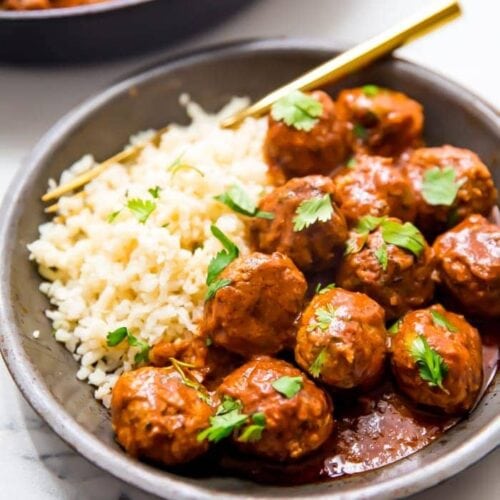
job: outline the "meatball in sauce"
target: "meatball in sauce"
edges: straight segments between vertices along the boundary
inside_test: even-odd
[[[309,130],[298,129],[291,125],[287,125],[284,121],[273,118],[273,113],[269,114],[267,134],[264,145],[264,154],[269,165],[283,175],[285,179],[313,174],[322,174],[327,175],[345,159],[349,153],[345,137],[345,130],[343,125],[337,118],[336,105],[329,95],[321,91],[313,91],[310,96],[321,104],[321,113],[313,127]]]
[[[229,284],[218,290],[213,298],[206,302],[201,328],[203,335],[210,338],[214,344],[227,350],[248,357],[257,354],[274,354],[293,344],[295,336],[295,321],[302,308],[307,287],[307,283],[303,275],[288,257],[278,252],[268,255],[256,252],[233,261],[220,275],[220,279],[229,280]]]
[[[373,300],[364,294],[352,292],[334,287],[316,295],[305,310],[301,318],[295,350],[295,358],[299,366],[315,378],[329,386],[338,389],[350,389],[356,387],[366,388],[378,380],[382,373],[386,351],[386,332],[384,322],[384,310]]]
[[[329,396],[305,376],[301,371],[284,361],[264,356],[260,356],[250,361],[225,378],[218,390],[221,398],[228,397],[241,402],[241,411],[248,415],[261,414],[264,428],[260,437],[246,440],[241,438],[241,432],[234,437],[235,442],[242,451],[277,461],[283,461],[299,458],[319,448],[331,434],[334,425],[332,403]]]
[[[495,204],[497,193],[489,170],[476,154],[469,150],[446,145],[441,147],[417,149],[410,155],[405,167],[416,197],[417,211],[416,224],[426,235],[433,236],[453,226],[470,215],[477,214],[487,216]]]
[[[454,228],[438,237],[433,246],[436,254],[439,280],[442,284],[470,314],[486,317],[495,318],[500,318],[500,226],[488,222],[483,216],[475,214],[469,217]]]
[[[392,366],[395,377],[401,390],[416,403],[437,408],[449,414],[462,413],[472,408],[481,387],[482,379],[482,348],[478,331],[466,321],[464,317],[445,310],[440,306],[433,306],[428,309],[414,311],[405,315],[399,325],[398,331],[392,339]]]
[[[164,368],[144,367],[121,375],[113,389],[111,409],[112,417],[112,425],[118,441],[131,456],[147,459],[169,466],[187,463],[208,451],[208,443],[199,441],[196,436],[208,426],[213,410],[197,390],[185,384],[180,374],[172,368]]]
[[[351,232],[345,255],[336,273],[336,283],[343,288],[364,293],[378,302],[385,310],[387,320],[398,318],[408,311],[421,307],[432,299],[434,291],[434,283],[432,276],[435,266],[433,252],[417,229],[408,222],[405,226],[396,218],[385,218],[378,221],[370,217],[373,226],[366,228],[362,224]],[[407,241],[401,238],[412,238]],[[362,223],[368,219],[360,219]]]
[[[372,85],[367,85],[359,88],[347,89],[340,92],[337,101],[338,117],[345,123],[348,130],[348,141],[351,149],[359,153],[392,157],[397,157],[407,149],[420,144],[423,125],[423,110],[420,104],[402,93]]]
[[[352,158],[348,165],[335,173],[333,177],[334,187],[334,200],[344,215],[349,225],[353,226],[362,216],[369,215],[380,217],[386,215],[400,218],[405,221],[414,221],[416,213],[416,207],[415,198],[409,181],[402,169],[395,166],[392,159],[376,156],[358,155]]]
[[[256,218],[251,221],[250,226],[251,241],[256,250],[267,253],[277,251],[288,255],[301,270],[305,272],[323,270],[332,267],[339,258],[348,235],[347,226],[344,217],[335,204],[332,199],[334,187],[330,178],[322,176],[308,176],[290,180],[284,185],[277,188],[261,200],[259,204],[259,210],[270,212],[274,214],[274,219],[270,220]],[[321,209],[326,214],[304,224],[299,223],[301,218],[305,220],[305,216],[301,216],[309,204],[312,208],[313,204],[323,205]]]

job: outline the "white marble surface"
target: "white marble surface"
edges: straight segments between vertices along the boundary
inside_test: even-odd
[[[97,469],[73,453],[33,412],[24,401],[0,360],[0,499],[45,500],[53,499],[140,500],[148,497]],[[39,137],[56,119],[90,94],[104,87],[122,75],[165,55],[168,51],[103,65],[70,66],[55,68],[12,67],[0,65],[0,198],[21,165],[23,159]],[[424,0],[261,0],[215,29],[176,46],[173,50],[239,38],[272,35],[314,37],[331,40],[334,47],[336,43],[354,43],[375,33],[430,1]],[[463,0],[465,16],[457,22],[401,50],[401,54],[437,70],[462,83],[500,108],[499,67],[495,61],[499,44],[498,27],[500,0]],[[492,500],[500,497],[500,449],[479,463],[446,483],[413,497],[419,500],[451,497],[455,500],[477,499]]]

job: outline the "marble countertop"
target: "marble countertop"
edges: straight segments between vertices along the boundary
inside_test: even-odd
[[[0,361],[0,498],[18,498],[24,500],[74,499],[111,500],[142,500],[150,497],[102,472],[77,455],[54,434],[27,405],[13,383],[1,359]],[[105,87],[123,75],[165,56],[170,51],[164,50],[145,56],[103,64],[46,68],[40,67],[0,66],[0,199],[31,148],[52,123],[87,96]],[[331,40],[332,46],[352,44],[376,33],[430,1],[425,0],[349,0],[260,0],[216,28],[171,48],[170,52],[238,38],[285,35]],[[462,19],[399,51],[401,55],[430,67],[458,81],[500,108],[500,69],[492,60],[493,53],[498,44],[498,20],[500,16],[500,2],[496,0],[462,0],[465,13]],[[470,499],[493,500],[500,496],[500,450],[498,449],[479,463],[443,484],[412,497],[417,500],[452,497],[456,500]]]

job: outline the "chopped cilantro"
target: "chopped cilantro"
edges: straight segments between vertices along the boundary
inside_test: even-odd
[[[274,120],[278,121],[282,121],[288,126],[294,127],[298,130],[309,132],[315,125],[323,112],[323,105],[315,98],[300,91],[293,91],[288,95],[280,99],[274,103],[271,109],[271,115]]]
[[[115,211],[108,215],[107,220],[108,223],[113,223],[120,213],[121,213],[122,209]]]
[[[148,191],[151,195],[152,197],[156,199],[159,198],[159,194],[161,190],[162,190],[160,186],[159,187],[158,185],[153,188],[149,188]]]
[[[143,200],[138,198],[134,198],[127,201],[127,207],[133,214],[141,224],[144,224],[151,214],[156,208],[156,203],[150,200]]]
[[[223,245],[224,249],[217,253],[215,257],[209,263],[207,275],[206,284],[210,286],[221,272],[233,261],[239,256],[239,249],[215,224],[210,227],[212,233],[220,242]]]
[[[214,198],[224,204],[234,211],[241,214],[251,217],[255,217],[267,219],[274,219],[274,214],[272,213],[258,210],[258,208],[245,191],[239,185],[232,185],[223,193]]]
[[[127,336],[128,335],[128,331],[127,327],[120,327],[115,330],[111,332],[108,333],[106,338],[107,342],[107,345],[111,347],[115,346],[122,342]]]
[[[367,138],[368,136],[368,132],[366,128],[361,125],[357,123],[353,125],[353,131],[355,136],[359,139],[363,140]]]
[[[351,156],[347,162],[346,165],[347,168],[351,169],[355,168],[356,164],[356,160],[355,156]]]
[[[379,93],[380,89],[377,85],[369,84],[362,86],[362,91],[366,97],[373,97],[377,95]]]
[[[287,398],[290,399],[296,395],[303,387],[303,380],[301,376],[292,377],[288,376],[283,376],[276,380],[271,384],[274,389],[281,394]]]
[[[266,423],[266,419],[264,413],[260,412],[252,414],[251,419],[252,423],[245,427],[240,435],[237,440],[241,442],[253,442],[261,439]]]
[[[314,378],[318,378],[320,376],[323,366],[326,361],[327,357],[327,353],[326,348],[323,348],[318,354],[311,365],[310,366],[308,371]]]
[[[438,205],[451,206],[455,201],[458,191],[466,180],[456,181],[456,172],[453,167],[449,166],[442,169],[438,167],[434,167],[424,172],[421,191],[424,200],[431,205]]]
[[[115,330],[107,334],[106,340],[109,347],[113,347],[119,344],[126,339],[127,339],[129,346],[134,347],[139,349],[135,356],[135,363],[139,364],[139,363],[148,361],[150,347],[147,343],[139,339],[133,335],[129,332],[127,327],[120,327]]]
[[[221,279],[213,281],[212,281],[208,287],[205,297],[206,301],[210,300],[214,297],[218,290],[227,286],[231,284],[231,280],[229,279]]]
[[[308,227],[318,221],[325,222],[331,219],[333,212],[333,207],[330,194],[326,193],[323,197],[318,197],[302,201],[296,210],[293,220],[293,230],[296,232],[300,231]]]
[[[316,309],[315,314],[315,319],[309,326],[309,332],[317,328],[323,331],[327,330],[331,323],[334,319],[336,314],[336,310],[331,303],[326,306]]]
[[[430,347],[426,339],[423,335],[417,335],[409,346],[409,351],[419,368],[419,374],[422,380],[426,381],[430,387],[438,387],[447,393],[442,384],[444,378],[449,370],[443,359],[436,350]]]
[[[445,316],[436,311],[431,309],[430,312],[432,317],[433,323],[437,326],[442,327],[453,333],[454,333],[458,332],[458,328],[451,323]]]
[[[332,283],[324,287],[323,288],[321,283],[318,283],[315,289],[315,293],[321,295],[336,287],[335,283]]]
[[[412,252],[417,257],[419,257],[425,248],[425,240],[423,236],[415,226],[409,222],[402,224],[398,222],[389,220],[384,220],[381,225],[382,237],[387,244],[392,244]]]
[[[402,321],[403,320],[399,319],[395,321],[387,330],[390,335],[395,335],[398,333],[402,323]]]
[[[388,261],[388,254],[387,247],[386,243],[382,243],[380,247],[375,250],[375,255],[383,270],[383,271],[387,271]]]

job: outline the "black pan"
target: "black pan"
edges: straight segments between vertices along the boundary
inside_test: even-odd
[[[69,8],[29,11],[12,11],[0,10],[0,61],[17,62],[60,62],[94,60],[101,60],[112,57],[121,57],[160,47],[168,43],[193,34],[224,19],[250,0],[111,0],[103,3]]]

